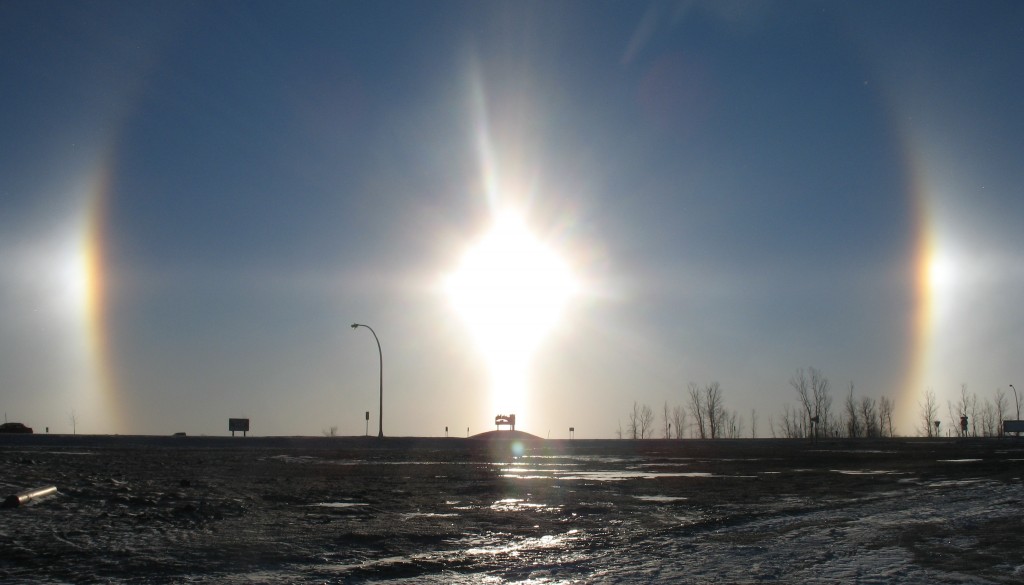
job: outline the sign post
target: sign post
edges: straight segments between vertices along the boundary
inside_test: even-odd
[[[229,418],[229,431],[234,435],[236,431],[243,432],[243,436],[245,436],[250,427],[248,418]]]

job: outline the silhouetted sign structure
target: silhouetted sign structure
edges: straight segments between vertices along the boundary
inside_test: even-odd
[[[514,414],[506,415],[500,414],[495,417],[495,425],[500,430],[501,425],[506,425],[510,426],[511,430],[515,430],[516,415]]]
[[[1024,420],[1004,420],[1003,423],[1004,429],[1003,427],[1004,433],[1015,432],[1019,433],[1024,431]]]
[[[250,427],[249,419],[245,418],[229,418],[229,431],[231,431],[233,437],[236,431],[243,432],[243,437]]]

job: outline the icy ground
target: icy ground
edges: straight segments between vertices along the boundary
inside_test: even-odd
[[[790,441],[596,441],[513,443],[457,440],[196,439],[36,437],[0,440],[0,497],[28,487],[57,484],[59,495],[24,507],[0,511],[0,582],[219,582],[534,583],[1024,583],[1024,444],[1015,440],[838,442],[813,444]]]

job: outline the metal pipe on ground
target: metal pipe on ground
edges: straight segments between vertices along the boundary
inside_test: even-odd
[[[3,502],[2,507],[7,508],[12,508],[24,505],[33,500],[56,494],[57,490],[56,486],[46,486],[27,490],[8,496]]]

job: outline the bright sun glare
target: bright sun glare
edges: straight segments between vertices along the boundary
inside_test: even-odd
[[[568,302],[577,291],[577,283],[568,266],[562,258],[529,231],[522,218],[514,214],[506,213],[499,216],[490,231],[464,254],[456,270],[445,282],[445,292],[456,310],[464,320],[484,354],[490,370],[495,407],[510,413],[525,406],[525,390],[529,361],[543,339],[557,324]]]
[[[948,287],[953,283],[955,270],[952,261],[946,256],[935,254],[930,260],[928,266],[928,275],[929,285],[933,291],[940,291]]]

